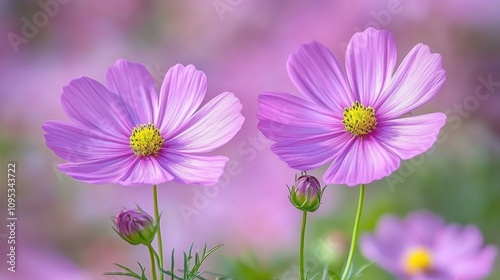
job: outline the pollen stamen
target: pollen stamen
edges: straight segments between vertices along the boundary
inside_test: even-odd
[[[343,112],[343,118],[342,122],[346,131],[351,132],[354,136],[358,136],[362,138],[376,128],[377,122],[375,115],[375,110],[370,106],[366,107],[357,101],[349,108],[345,108]]]
[[[130,145],[136,156],[148,156],[152,155],[156,156],[163,146],[164,140],[160,133],[159,129],[153,124],[149,123],[150,124],[143,124],[139,127],[135,127],[132,132],[131,136],[129,137]]]
[[[411,275],[427,271],[431,269],[432,263],[431,255],[429,251],[425,248],[419,248],[421,247],[413,249],[408,253],[406,257],[404,266],[407,273]]]

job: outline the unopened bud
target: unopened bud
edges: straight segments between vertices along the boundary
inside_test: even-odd
[[[133,245],[143,244],[148,246],[152,242],[154,238],[156,233],[157,227],[154,222],[152,217],[148,214],[140,209],[134,209],[130,210],[123,210],[115,217],[114,222],[115,226],[115,230],[124,240]]]
[[[319,182],[314,176],[310,175],[302,175],[297,178],[295,183],[290,191],[289,198],[291,202],[297,209],[310,212],[314,212],[318,209],[321,202],[323,191]]]

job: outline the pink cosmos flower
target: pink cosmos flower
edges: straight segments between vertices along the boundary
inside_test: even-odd
[[[412,158],[430,149],[436,139],[440,129],[445,124],[446,116],[442,113],[434,113],[417,116],[400,117],[421,106],[435,96],[445,81],[445,72],[442,68],[440,55],[431,53],[428,46],[421,44],[415,45],[396,70],[397,48],[391,33],[369,28],[363,32],[355,34],[349,42],[346,52],[345,73],[332,53],[324,46],[316,42],[301,46],[288,60],[288,72],[292,81],[305,98],[298,97],[287,93],[262,93],[259,97],[259,108],[257,114],[260,121],[258,126],[265,136],[276,142],[271,149],[292,168],[303,170],[310,170],[331,162],[323,178],[326,183],[354,185],[369,183],[389,175],[399,167],[400,161]]]
[[[367,234],[362,237],[360,245],[363,255],[399,279],[414,280],[474,280],[483,279],[488,276],[491,272],[497,252],[495,247],[490,245],[483,248],[483,241],[482,234],[476,226],[446,225],[442,219],[427,211],[420,211],[410,214],[406,219],[401,220],[391,215],[383,216],[378,224],[374,234]]]
[[[143,65],[119,59],[116,64],[108,69],[106,75],[107,87],[89,77],[82,77],[74,80],[62,89],[62,106],[73,122],[48,121],[43,125],[47,146],[68,163],[59,165],[60,170],[78,180],[91,183],[118,183],[124,185],[157,184],[173,180],[185,184],[193,183],[204,185],[211,185],[216,183],[222,174],[228,158],[221,156],[209,156],[204,154],[212,151],[226,143],[239,131],[244,120],[241,114],[242,105],[232,92],[221,93],[199,109],[207,89],[206,76],[192,65],[184,66],[178,64],[168,70],[158,95],[154,85],[154,80]]]

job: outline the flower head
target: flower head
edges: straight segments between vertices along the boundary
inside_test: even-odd
[[[296,179],[295,183],[290,191],[289,199],[292,203],[297,209],[310,212],[314,212],[318,209],[321,202],[321,198],[323,193],[321,186],[317,178],[311,175],[302,175]]]
[[[452,224],[447,226],[442,219],[429,212],[419,211],[409,215],[406,219],[402,220],[390,215],[384,216],[379,222],[374,234],[367,234],[362,237],[360,247],[364,256],[400,279],[417,280],[446,279],[476,280],[483,279],[490,274],[496,255],[496,248],[490,245],[483,248],[483,240],[482,235],[478,228],[472,225],[462,226]]]
[[[145,212],[139,209],[134,209],[132,210],[123,210],[115,217],[114,222],[115,226],[115,230],[124,240],[133,245],[143,244],[148,246],[152,242],[156,234],[156,230],[157,230],[152,217]]]
[[[43,125],[47,146],[68,163],[59,165],[59,169],[75,179],[91,183],[117,183],[125,185],[158,184],[172,180],[187,184],[192,183],[204,185],[214,185],[222,174],[228,157],[203,155],[227,143],[240,129],[244,119],[241,113],[242,105],[233,93],[226,92],[218,95],[199,109],[207,89],[206,76],[192,65],[184,66],[179,64],[172,67],[166,74],[159,92],[155,89],[153,78],[143,65],[123,60],[119,60],[115,65],[109,68],[106,74],[107,87],[88,77],[77,78],[63,88],[62,98],[62,106],[72,122],[48,121]]]
[[[276,142],[270,149],[291,167],[300,170],[310,170],[331,162],[323,178],[326,183],[354,185],[369,183],[389,175],[399,167],[400,161],[410,159],[430,149],[436,140],[440,129],[445,124],[446,116],[442,113],[434,113],[417,116],[402,117],[424,104],[435,96],[445,81],[445,72],[442,68],[441,55],[431,53],[428,46],[421,44],[416,45],[396,69],[397,53],[396,45],[391,34],[387,31],[370,28],[354,35],[347,46],[344,72],[333,54],[324,46],[316,42],[302,46],[288,59],[288,72],[292,81],[305,98],[298,97],[287,93],[262,93],[259,97],[259,108],[257,114],[259,120],[259,128],[265,136]]]

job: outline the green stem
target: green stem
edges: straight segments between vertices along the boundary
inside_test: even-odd
[[[306,226],[307,218],[307,211],[303,211],[302,224],[300,242],[300,278],[301,280],[305,280],[304,263],[304,243]]]
[[[355,248],[356,246],[358,232],[361,215],[363,206],[364,198],[364,184],[360,185],[360,190],[358,206],[355,222],[352,237],[351,244],[347,261],[342,275],[341,280],[346,280],[348,276],[350,271]]]
[[[158,202],[157,187],[155,184],[153,188],[154,206],[154,210],[155,220],[157,224],[158,228],[157,234],[158,240],[158,246],[159,260],[162,270],[164,266],[163,253],[162,238],[160,222],[160,217],[158,207]],[[164,275],[162,272],[159,279],[164,280]]]
[[[147,245],[149,252],[151,261],[152,273],[152,278],[153,280],[157,280],[156,266],[155,257],[155,252],[152,246],[150,245],[151,244]]]

